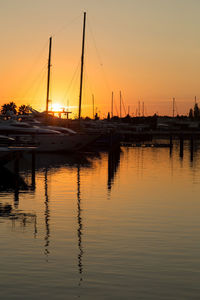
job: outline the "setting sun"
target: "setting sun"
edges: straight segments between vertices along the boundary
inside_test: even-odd
[[[55,103],[53,104],[52,105],[52,111],[57,112],[63,111],[65,108],[66,107],[62,107],[59,103]]]
[[[200,291],[200,196],[200,16],[200,0],[40,0],[0,0],[1,53],[0,58],[0,203],[0,300],[28,299],[37,300],[45,298],[51,300],[82,299],[125,299],[158,300],[199,299]]]

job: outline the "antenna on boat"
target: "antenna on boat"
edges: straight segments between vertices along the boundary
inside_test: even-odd
[[[49,96],[50,80],[50,76],[51,60],[51,55],[52,41],[52,37],[50,37],[49,40],[49,52],[48,63],[48,67],[47,82],[47,91],[46,106],[46,115],[48,115],[49,107],[49,101],[50,103]]]
[[[113,119],[113,108],[114,98],[114,94],[112,90],[111,106],[111,116]]]
[[[84,57],[85,41],[85,35],[86,19],[86,12],[84,12],[83,29],[82,47],[81,66],[80,83],[80,87],[79,102],[79,114],[78,116],[80,121],[81,115],[81,108],[82,96],[82,92],[83,76],[83,71],[84,61]]]
[[[92,94],[92,99],[93,113],[93,120],[95,118],[94,107],[94,94]]]
[[[120,120],[122,118],[122,114],[121,105],[122,100],[121,91],[120,92]]]
[[[142,102],[142,116],[143,118],[145,113],[144,112],[144,102]]]
[[[138,115],[140,118],[140,101],[138,101]]]
[[[174,119],[175,116],[175,98],[173,98],[173,102],[172,115]]]

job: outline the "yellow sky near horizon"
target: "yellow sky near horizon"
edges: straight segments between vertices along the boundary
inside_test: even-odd
[[[194,103],[194,96],[200,97],[199,85],[200,71],[200,21],[199,17],[200,1],[196,0],[106,0],[99,1],[89,0],[56,0],[17,0],[0,0],[0,31],[1,37],[0,78],[1,82],[0,97],[0,105],[13,100],[17,105],[28,104],[39,110],[45,110],[48,46],[48,36],[53,35],[52,56],[51,98],[53,103],[59,103],[63,106],[72,105],[73,115],[77,115],[78,109],[80,66],[83,11],[87,11],[85,67],[83,97],[83,116],[88,115],[92,116],[92,93],[95,98],[95,111],[100,112],[101,116],[106,116],[111,106],[111,92],[114,90],[115,112],[119,111],[119,93],[121,89],[127,112],[129,105],[131,114],[136,112],[138,101],[145,102],[145,114],[172,114],[172,98],[176,97],[177,110],[179,114],[185,114]]]

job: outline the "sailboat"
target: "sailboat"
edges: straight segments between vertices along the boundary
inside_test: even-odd
[[[29,122],[18,122],[14,120],[10,120],[8,121],[3,121],[0,125],[0,134],[4,134],[15,139],[18,144],[33,144],[37,147],[36,151],[39,152],[72,152],[77,151],[81,149],[95,141],[99,136],[95,134],[78,133],[69,129],[60,127],[50,126],[42,124],[34,125]],[[51,68],[51,58],[52,40],[52,36],[49,39],[48,72],[47,75],[47,86],[46,109],[46,120],[48,120],[49,110],[49,103],[50,101],[49,96]],[[80,119],[81,103],[82,89],[83,67],[84,48],[85,30],[85,23],[86,13],[84,13],[83,40],[81,63],[81,85],[80,89],[79,114]]]
[[[54,136],[52,141],[48,136],[44,144],[43,142],[38,145],[38,151],[43,152],[47,150],[50,151],[66,151],[71,152],[79,150],[95,141],[99,136],[95,134],[77,133],[74,131],[65,128],[52,126],[47,126],[47,128],[51,130],[57,131],[60,133]],[[82,96],[83,74],[84,57],[85,39],[85,34],[86,16],[86,12],[84,12],[83,29],[82,49],[81,62],[80,86],[79,107],[79,121],[81,117],[81,104]],[[51,68],[51,57],[52,41],[52,37],[50,37],[49,42],[49,50],[48,63],[47,86],[46,111],[46,118],[48,118],[49,106],[50,98],[49,100],[49,95]]]

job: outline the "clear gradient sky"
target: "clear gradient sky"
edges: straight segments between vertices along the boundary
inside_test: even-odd
[[[78,101],[83,11],[87,11],[86,51],[83,102],[83,114],[92,115],[92,93],[95,97],[95,106],[102,116],[110,109],[111,93],[113,89],[115,97],[115,106],[119,109],[119,90],[121,90],[126,106],[130,105],[130,110],[135,113],[139,101],[144,101],[147,114],[152,114],[156,112],[160,114],[172,114],[172,98],[175,97],[179,115],[187,112],[193,104],[195,94],[200,100],[200,0],[194,0],[35,0],[0,0],[0,34],[1,38],[0,77],[1,84],[0,95],[0,105],[12,100],[19,104],[30,104],[38,110],[45,109],[46,85],[46,70],[48,50],[48,37],[53,34],[51,97],[53,103],[59,103],[65,107],[68,102],[76,115]]]

